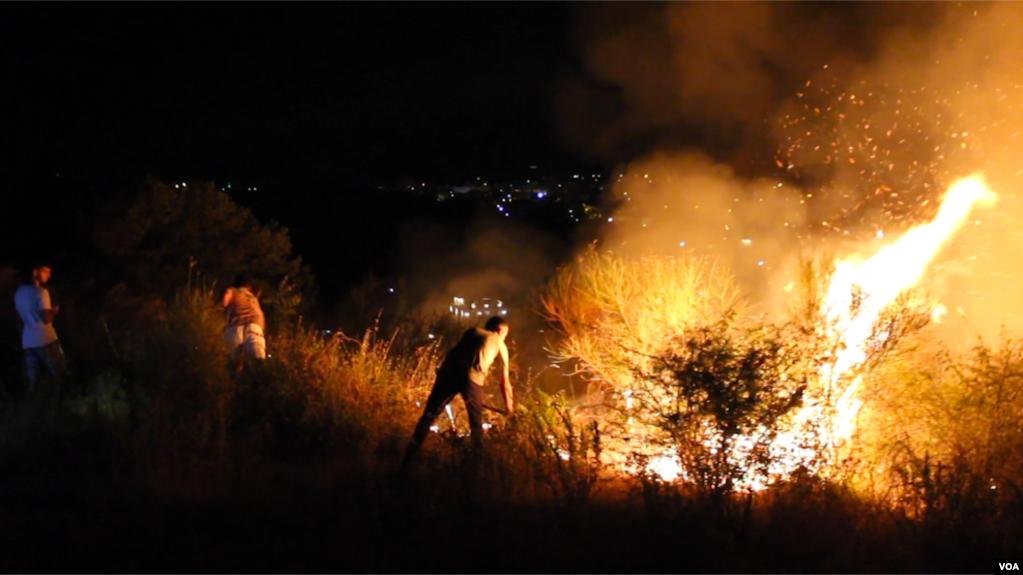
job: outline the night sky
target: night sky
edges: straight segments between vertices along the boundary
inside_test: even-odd
[[[441,178],[465,172],[502,170],[524,164],[572,162],[556,139],[552,125],[552,80],[569,62],[566,38],[571,6],[558,3],[385,3],[102,5],[6,5],[0,29],[4,41],[6,173],[15,183],[60,173],[93,181],[130,181],[149,173],[165,179],[228,179],[266,185],[359,182],[401,177]]]
[[[222,187],[231,182],[236,203],[253,209],[260,221],[277,221],[289,229],[295,252],[312,266],[321,294],[338,295],[370,273],[388,273],[394,245],[376,242],[382,252],[372,253],[351,237],[396,237],[403,218],[353,197],[405,179],[453,183],[476,176],[521,177],[533,164],[556,172],[594,165],[569,152],[557,135],[556,81],[576,65],[568,38],[578,7],[565,3],[344,3],[294,4],[144,4],[4,5],[0,19],[4,75],[2,136],[6,142],[0,181],[11,215],[0,232],[0,266],[21,266],[40,255],[63,268],[89,257],[75,251],[88,244],[96,213],[113,197],[132,193],[149,174],[163,181],[213,181]]]
[[[535,164],[545,174],[614,167],[656,149],[695,147],[750,174],[774,165],[769,117],[825,63],[866,63],[879,55],[891,30],[910,31],[932,25],[945,3],[646,3],[342,2],[338,3],[172,4],[4,4],[0,11],[4,153],[0,181],[11,215],[0,233],[0,266],[16,263],[39,244],[52,255],[71,243],[87,243],[93,215],[109,198],[135,190],[148,174],[164,181],[232,182],[236,202],[253,210],[261,221],[276,220],[290,229],[296,253],[313,265],[315,274],[357,283],[371,262],[385,259],[352,247],[348,260],[322,257],[324,243],[347,244],[336,236],[369,227],[377,239],[396,235],[395,215],[377,212],[371,222],[357,212],[381,209],[355,203],[354,196],[402,180],[454,183],[473,177],[520,178]]]

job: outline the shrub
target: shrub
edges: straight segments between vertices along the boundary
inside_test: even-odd
[[[786,327],[764,326],[737,328],[730,313],[714,324],[689,328],[673,339],[667,352],[653,359],[650,370],[637,370],[637,419],[661,433],[652,435],[653,440],[677,452],[684,477],[702,494],[718,497],[738,487],[748,488],[759,483],[766,483],[772,475],[780,472],[779,460],[796,456],[783,451],[776,442],[788,415],[801,406],[804,392],[816,374],[814,358],[806,356]]]
[[[741,311],[744,307],[732,279],[715,260],[699,256],[627,258],[608,252],[600,252],[592,245],[571,263],[560,268],[541,296],[541,312],[562,334],[562,340],[552,353],[561,360],[577,359],[590,377],[603,383],[607,389],[621,392],[628,389],[634,378],[634,367],[646,365],[648,358],[664,350],[671,338],[685,326],[718,317],[727,310]]]

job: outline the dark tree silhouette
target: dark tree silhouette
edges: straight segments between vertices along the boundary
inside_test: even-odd
[[[93,236],[99,251],[107,257],[127,288],[134,294],[169,296],[198,271],[209,285],[227,286],[237,273],[245,270],[263,281],[264,298],[273,299],[281,281],[287,278],[289,284],[300,290],[312,288],[312,275],[299,257],[293,255],[288,230],[274,222],[260,223],[250,209],[237,205],[230,195],[208,182],[169,185],[149,176],[134,196],[118,198],[105,207],[97,221]]]

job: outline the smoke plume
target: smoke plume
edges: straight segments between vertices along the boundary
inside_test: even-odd
[[[588,6],[581,14],[573,41],[579,52],[580,71],[564,78],[556,104],[563,138],[577,150],[614,163],[660,146],[695,145],[720,159],[752,151],[767,135],[766,119],[824,64],[867,63],[880,56],[885,39],[894,34],[914,34],[931,27],[944,11],[944,5],[928,3],[897,3],[674,2],[668,3],[604,3]]]
[[[755,299],[771,310],[783,301],[801,254],[870,255],[912,226],[932,218],[946,189],[956,180],[980,171],[1001,200],[995,209],[978,209],[938,256],[922,286],[948,307],[947,336],[961,343],[978,335],[992,339],[1003,325],[1016,333],[1023,327],[1023,296],[1017,287],[1023,276],[1023,202],[1017,199],[1023,160],[1016,148],[1023,132],[1023,37],[1013,27],[1023,16],[1023,6],[1017,4],[845,3],[707,3],[655,5],[603,4],[581,16],[576,37],[583,72],[565,79],[558,100],[563,137],[577,150],[617,163],[603,238],[615,248],[638,253],[693,249],[718,255]]]

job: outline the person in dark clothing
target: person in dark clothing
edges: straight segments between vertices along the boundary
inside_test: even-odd
[[[505,342],[510,326],[503,318],[496,316],[489,319],[483,328],[472,328],[466,331],[458,343],[447,353],[437,373],[437,378],[406,450],[401,469],[405,469],[425,439],[434,421],[456,395],[461,395],[465,403],[469,418],[473,448],[477,451],[482,447],[483,401],[483,388],[487,373],[496,358],[500,356],[503,364],[502,379],[502,391],[507,412],[512,414],[514,406],[513,392],[510,381],[508,351]]]

